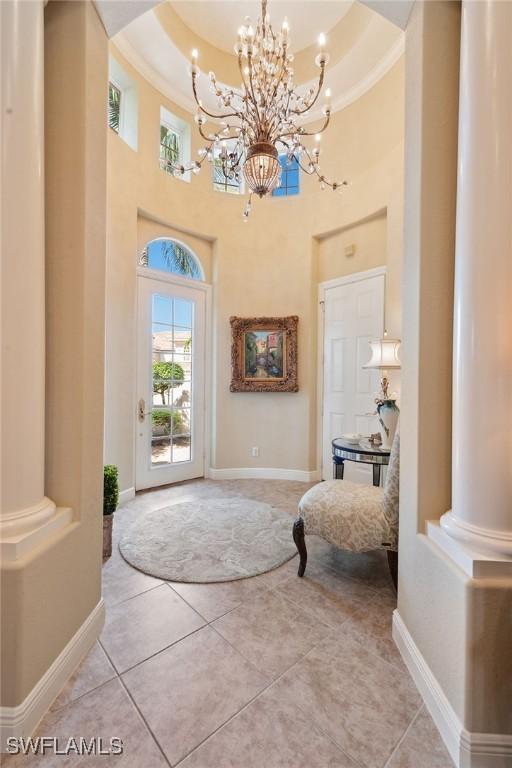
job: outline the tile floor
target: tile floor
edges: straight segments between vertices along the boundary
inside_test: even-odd
[[[205,496],[242,496],[272,503],[295,515],[297,501],[308,486],[295,482],[269,481],[209,481],[201,480],[140,494],[116,513],[113,556],[104,566],[103,591],[108,613],[102,636],[52,706],[36,733],[62,738],[102,736],[106,742],[113,736],[123,739],[124,749],[122,756],[72,757],[45,756],[7,757],[6,766],[60,766],[146,768],[177,766],[181,768],[453,768],[449,757],[391,638],[391,614],[396,602],[383,553],[356,555],[340,552],[316,537],[308,538],[309,562],[304,580],[296,576],[297,558],[272,572],[241,581],[207,585],[167,583],[138,572],[123,560],[116,547],[122,532],[141,510],[161,508],[171,501]]]

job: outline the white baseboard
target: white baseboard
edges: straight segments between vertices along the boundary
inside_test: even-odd
[[[425,660],[396,609],[393,615],[393,638],[436,726],[454,763],[457,768],[512,768],[512,734],[471,733],[465,729]]]
[[[91,648],[100,635],[105,620],[105,606],[102,598],[50,667],[21,704],[13,707],[0,707],[0,752],[5,752],[7,737],[23,737],[27,738],[32,735],[38,724],[75,670]]]
[[[259,479],[288,480],[306,482],[314,482],[320,480],[320,470],[309,471],[292,469],[276,468],[266,468],[256,467],[254,468],[228,468],[224,469],[208,468],[207,477],[218,480],[237,479]]]
[[[135,497],[135,490],[134,486],[124,490],[119,493],[119,506],[120,506],[129,501]]]

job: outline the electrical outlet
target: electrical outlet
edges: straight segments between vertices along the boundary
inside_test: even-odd
[[[251,450],[252,457],[258,457],[259,455],[259,447],[253,447]]]

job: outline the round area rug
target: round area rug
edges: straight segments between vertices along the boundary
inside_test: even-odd
[[[293,557],[297,551],[292,538],[292,518],[286,513],[267,504],[243,498],[227,498],[186,501],[155,511],[142,513],[120,541],[120,551],[125,560],[141,571],[164,580],[198,583],[230,581],[249,577],[272,570]]]

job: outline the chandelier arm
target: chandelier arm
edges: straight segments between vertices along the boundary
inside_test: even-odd
[[[280,134],[274,132],[282,122],[278,108],[276,107],[274,111],[274,116],[272,122],[272,140],[274,143],[279,140]],[[286,105],[283,109],[283,114],[286,121],[287,115],[291,112],[289,111],[290,97],[291,99],[290,92],[288,92],[287,98]],[[293,131],[291,135],[297,131]],[[282,135],[288,135],[287,133]]]
[[[272,53],[270,57],[267,61],[268,65],[267,70],[263,72],[264,90],[268,93],[269,85],[269,77],[271,77],[270,69],[276,66],[279,59],[277,43],[277,37],[271,26],[269,30],[272,38]],[[275,99],[278,82],[272,95],[272,99]],[[265,98],[265,107],[268,108],[268,103]],[[282,70],[278,81],[280,81],[282,74]]]
[[[261,5],[261,16],[263,31],[263,36],[265,36],[266,25],[267,5],[268,0],[262,0]]]
[[[325,64],[322,64],[318,82],[317,87],[316,94],[314,97],[313,101],[302,110],[292,110],[293,114],[301,115],[310,110],[314,106],[318,99],[320,95],[322,88],[324,80],[325,74]]]
[[[250,91],[252,96],[255,113],[256,113],[260,130],[263,131],[262,121],[254,91],[253,78],[253,70],[252,55],[248,55],[249,75]]]
[[[244,85],[246,94],[245,101],[247,107],[252,113],[258,125],[259,130],[261,131],[261,122],[259,113],[255,101],[252,83],[252,75],[248,84],[242,65],[242,55],[239,53],[238,59],[239,69],[243,84]],[[252,66],[251,57],[248,57],[248,62],[249,72],[252,73]],[[252,100],[249,98],[252,94]],[[243,119],[242,114],[240,119]]]
[[[196,82],[196,77],[194,74],[192,77],[192,82],[193,94],[197,105],[202,112],[209,117],[218,120],[222,120],[230,116],[237,117],[240,119],[241,115],[238,111],[221,114],[212,113],[205,109],[198,98]]]
[[[325,131],[329,124],[331,116],[329,112],[326,116],[325,122],[324,122],[323,126],[318,129],[314,131],[310,131],[310,132],[302,130],[300,133],[301,137],[309,137],[314,136],[321,133]],[[281,136],[292,136],[295,132],[293,131],[288,133],[282,134],[276,138],[277,140],[281,139]]]
[[[175,168],[179,167],[183,168],[182,173],[190,172],[197,168],[202,166],[206,159],[207,155],[205,154],[200,160],[192,162],[188,164],[179,166],[174,166]]]
[[[275,141],[277,137],[274,132],[282,122],[282,116],[286,121],[290,112],[289,108],[290,100],[290,93],[288,92],[286,99],[286,105],[279,107],[279,104],[275,104],[272,118],[271,118],[269,131],[271,136],[273,136],[273,140]]]
[[[347,186],[348,182],[345,180],[342,182],[331,181],[321,174],[320,169],[318,165],[311,156],[309,150],[303,146],[303,149],[310,162],[311,169],[304,167],[299,158],[294,153],[294,156],[303,172],[310,176],[317,175],[318,181],[335,190],[343,186]]]
[[[279,132],[279,128],[283,121],[280,112],[277,110],[275,110],[271,121],[269,130],[271,138],[270,140],[274,143],[278,140],[281,134]],[[296,134],[296,130],[293,130],[290,135]],[[285,107],[284,114],[286,118],[287,111]],[[287,133],[282,135],[288,135]]]
[[[286,70],[285,71],[286,63],[286,45],[283,49],[283,54],[280,58],[280,71],[279,78],[277,78],[272,97],[274,100],[277,95],[279,85],[283,80],[284,75]]]
[[[201,125],[198,125],[198,131],[200,135],[204,140],[210,144],[213,144],[213,140],[207,135],[205,134]]]

